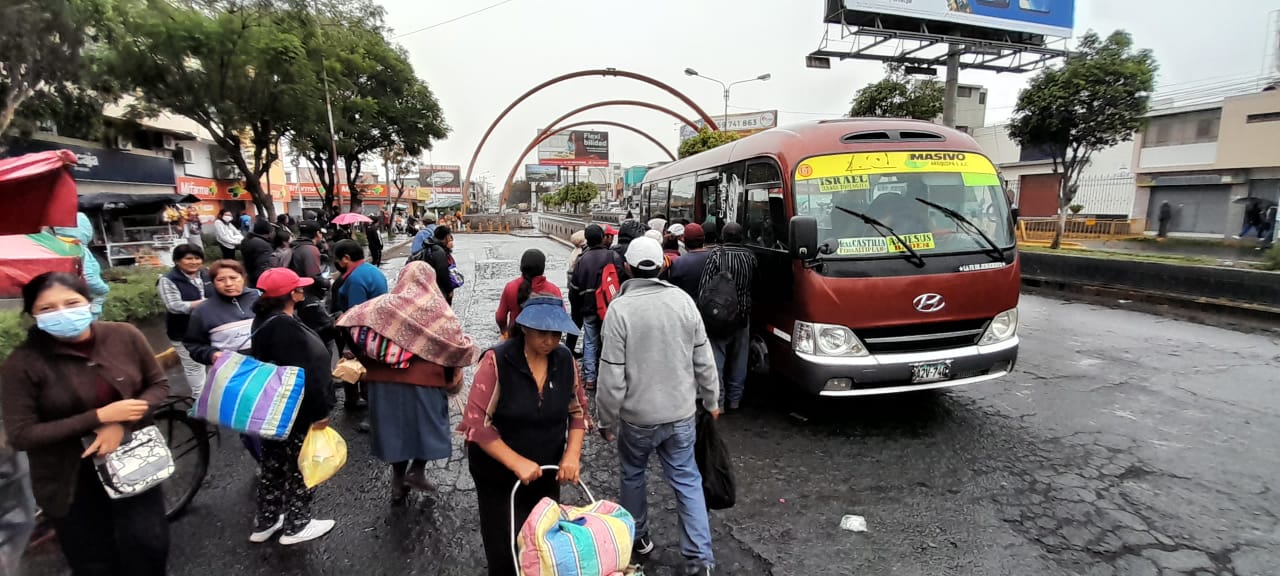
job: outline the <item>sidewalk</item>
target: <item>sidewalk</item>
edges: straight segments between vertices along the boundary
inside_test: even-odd
[[[1190,259],[1198,259],[1212,260],[1221,265],[1228,263],[1254,263],[1262,261],[1266,250],[1261,248],[1256,240],[1246,239],[1237,241],[1233,240],[1206,240],[1175,238],[1168,238],[1161,242],[1153,238],[1126,240],[1083,240],[1078,242],[1088,249],[1093,250],[1128,253],[1144,253],[1186,257]]]

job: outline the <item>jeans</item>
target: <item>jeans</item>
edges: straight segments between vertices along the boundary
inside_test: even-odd
[[[198,398],[204,385],[206,376],[206,369],[204,365],[193,360],[182,342],[170,340],[170,343],[178,356],[184,372],[185,380],[190,391],[190,396],[194,398]]]
[[[744,393],[748,367],[750,344],[750,332],[747,326],[736,331],[727,338],[723,339],[713,339],[712,344],[716,363],[720,378],[720,389],[721,406],[725,405],[726,399],[728,404],[733,405],[740,403]]]
[[[695,417],[691,417],[680,421],[652,426],[640,426],[622,422],[618,431],[618,448],[621,470],[621,503],[635,518],[636,537],[647,536],[647,508],[646,467],[652,453],[656,452],[662,464],[665,478],[675,492],[681,532],[681,552],[688,564],[687,568],[709,568],[714,566],[709,519],[702,486],[702,478],[695,461],[694,450],[696,439]]]
[[[600,333],[602,321],[598,318],[586,318],[583,323],[582,331],[583,347],[582,378],[584,382],[595,384],[597,380],[598,366],[601,348]]]

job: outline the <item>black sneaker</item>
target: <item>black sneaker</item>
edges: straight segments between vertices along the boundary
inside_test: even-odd
[[[638,555],[642,556],[646,556],[653,552],[655,546],[651,539],[646,535],[636,538],[633,544],[633,552]]]

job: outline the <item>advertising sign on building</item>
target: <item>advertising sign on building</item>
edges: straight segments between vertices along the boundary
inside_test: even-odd
[[[547,166],[535,164],[527,164],[525,167],[525,178],[528,183],[554,183],[560,181],[559,170],[559,166]]]
[[[461,194],[461,170],[459,165],[428,165],[420,169],[419,176],[419,188],[430,188],[433,194]]]
[[[764,111],[729,115],[726,120],[723,116],[715,118],[723,131],[736,133],[743,137],[776,127],[778,114],[776,110]],[[683,141],[696,135],[695,130],[687,125],[681,125],[680,137]],[[694,120],[700,128],[705,126],[705,122],[701,120]]]
[[[539,146],[538,151],[539,164],[551,166],[609,166],[609,140],[607,132],[573,130],[556,134],[543,141]]]
[[[1073,33],[1075,0],[844,0],[845,9],[878,14],[902,16],[995,29],[1056,37],[1069,38]]]
[[[11,142],[7,151],[7,156],[17,156],[33,152],[64,149],[70,151],[76,155],[78,163],[70,169],[76,181],[84,181],[175,186],[175,177],[172,159],[103,148],[93,148],[59,142],[51,142],[36,140],[21,141],[17,140]]]

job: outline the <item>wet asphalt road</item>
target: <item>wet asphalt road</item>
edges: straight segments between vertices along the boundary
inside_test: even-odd
[[[744,410],[720,420],[734,455],[739,487],[737,507],[713,514],[712,524],[720,573],[800,575],[876,574],[925,575],[1280,575],[1280,496],[1272,489],[1280,470],[1280,378],[1280,345],[1274,337],[1244,334],[1143,314],[1025,295],[1021,307],[1022,349],[1017,373],[1001,381],[938,393],[793,407],[778,384],[754,382]],[[371,459],[366,438],[353,431],[359,417],[338,413],[333,420],[351,448],[347,468],[317,491],[315,513],[339,520],[336,530],[324,539],[292,548],[246,542],[253,511],[252,462],[230,434],[216,449],[206,484],[187,515],[172,525],[172,574],[483,574],[483,555],[476,526],[474,491],[461,451],[427,469],[440,492],[413,496],[406,507],[388,503],[389,469]],[[497,338],[492,318],[503,283],[517,275],[520,251],[535,246],[548,253],[551,280],[561,283],[567,249],[547,239],[489,235],[457,236],[457,257],[469,280],[454,306],[482,346]],[[658,551],[645,573],[671,575],[679,562],[673,500],[651,467],[651,508]],[[589,437],[583,475],[600,497],[617,497],[616,453],[597,436]],[[31,558],[30,574],[59,574],[57,555],[47,549]],[[870,532],[857,535],[837,528],[844,513],[866,516]]]

